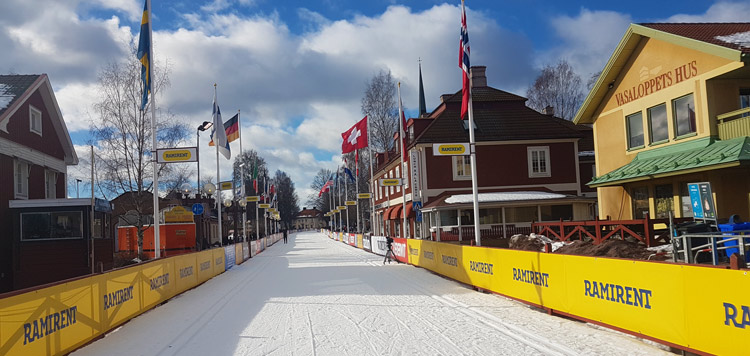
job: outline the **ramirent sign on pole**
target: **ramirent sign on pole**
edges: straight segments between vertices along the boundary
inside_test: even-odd
[[[440,143],[438,144],[433,144],[433,155],[438,156],[442,156],[469,155],[470,149],[470,144],[466,143]]]
[[[174,163],[193,162],[197,162],[197,147],[184,147],[182,148],[165,148],[157,149],[157,163]]]

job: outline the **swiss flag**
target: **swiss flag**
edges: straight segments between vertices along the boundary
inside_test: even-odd
[[[358,149],[364,148],[368,146],[367,123],[367,115],[365,117],[348,130],[342,134],[343,141],[342,146],[342,154],[348,153]]]

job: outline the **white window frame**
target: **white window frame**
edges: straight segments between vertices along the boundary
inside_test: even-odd
[[[550,159],[549,146],[531,146],[527,148],[527,153],[528,173],[530,178],[547,177],[551,177],[551,163]],[[533,172],[533,152],[542,153],[544,157],[546,170],[538,172]]]
[[[452,156],[452,173],[454,181],[471,180],[471,173],[470,156]],[[463,175],[459,175],[457,168],[459,159],[464,167]]]
[[[54,199],[58,197],[56,197],[57,187],[56,185],[58,172],[48,169],[45,172],[45,197],[48,199]]]
[[[42,112],[33,106],[29,105],[29,125],[30,131],[39,135],[42,136]],[[35,129],[36,126],[39,129]]]
[[[14,197],[17,199],[28,199],[29,183],[29,178],[31,166],[28,162],[18,159],[14,160]]]

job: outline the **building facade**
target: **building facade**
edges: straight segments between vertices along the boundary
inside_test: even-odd
[[[643,218],[647,214],[653,218],[693,216],[687,183],[710,182],[719,218],[737,214],[746,219],[750,214],[750,83],[750,48],[747,41],[750,23],[735,23],[669,24],[631,24],[575,118],[576,123],[593,124],[595,144],[596,176],[587,184],[598,190],[599,216],[617,219]]]
[[[0,227],[4,228],[0,235],[0,292],[11,290],[15,284],[13,279],[19,267],[17,259],[21,250],[26,247],[41,245],[51,253],[57,250],[55,246],[62,242],[51,239],[41,242],[27,242],[19,241],[14,245],[12,229],[13,220],[9,205],[11,200],[44,199],[57,199],[66,197],[67,166],[78,164],[78,158],[76,154],[47,75],[0,75]]]
[[[326,227],[326,222],[324,221],[322,212],[314,208],[310,209],[304,208],[298,213],[296,215],[293,221],[292,226],[294,229],[301,230],[320,229]]]
[[[590,128],[577,126],[568,121],[530,109],[525,104],[526,98],[487,86],[485,67],[472,67],[472,88],[477,160],[477,176],[479,191],[481,233],[483,237],[508,237],[515,233],[530,233],[531,222],[592,218],[594,199],[583,194],[594,195],[581,181],[581,170],[592,171],[593,161],[579,159],[579,153],[589,156],[579,148],[579,142],[592,136]],[[402,237],[403,215],[407,215],[406,237],[430,238],[443,241],[473,239],[473,212],[471,196],[471,169],[468,155],[454,156],[441,156],[432,151],[435,144],[469,143],[468,120],[460,120],[461,92],[441,96],[441,104],[430,113],[408,121],[406,142],[408,160],[403,164],[399,151],[393,151],[378,155],[373,188],[375,203],[375,233]],[[379,186],[378,179],[404,177],[403,186]]]

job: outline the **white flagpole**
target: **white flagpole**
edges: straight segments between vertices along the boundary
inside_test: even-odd
[[[153,79],[153,66],[154,64],[151,15],[152,9],[151,4],[151,0],[147,0],[148,6],[149,50],[149,76],[151,84],[151,110],[152,138],[153,160],[153,195],[154,217],[154,258],[160,258],[160,231],[158,187],[158,166],[156,154],[157,148],[157,138],[155,108],[155,83]]]
[[[473,109],[473,103],[471,91],[470,90],[468,108],[469,124],[470,148],[470,160],[472,183],[472,192],[473,200],[475,240],[476,246],[481,246],[480,227],[479,213],[478,194],[477,174],[476,165],[475,138],[474,132]],[[472,72],[471,69],[469,73],[470,77],[470,89],[473,84],[473,80],[471,76]]]
[[[345,206],[346,206],[346,202],[348,199],[348,184],[347,177],[344,177],[345,183],[344,205]],[[345,209],[346,214],[347,228],[347,232],[349,232],[350,226],[348,208],[349,210],[348,205],[346,211]],[[348,162],[347,165],[348,167]]]
[[[360,218],[359,197],[358,172],[358,150],[355,150],[355,179],[356,193],[356,197],[355,201],[357,204],[356,203],[357,219],[357,233],[362,233],[360,223]]]
[[[399,133],[399,138],[401,149],[401,155],[399,163],[401,167],[401,176],[402,182],[401,186],[402,200],[402,214],[403,218],[402,227],[402,238],[406,238],[407,221],[406,216],[406,194],[404,184],[403,185],[405,174],[404,175],[405,168],[404,161],[406,154],[404,144],[404,129],[403,125],[404,117],[400,91],[400,82],[398,82],[399,108],[399,118],[398,118],[400,130]]]
[[[374,209],[375,191],[376,187],[374,181],[373,165],[374,157],[372,151],[372,146],[369,142],[371,137],[369,132],[370,124],[370,119],[368,113],[367,130],[368,140],[368,144],[370,167],[370,180],[371,198],[369,199],[370,203],[371,226],[371,230],[372,234],[375,234],[375,209]]]
[[[247,240],[246,228],[247,216],[246,218],[247,212],[246,195],[244,174],[244,170],[241,166],[241,183],[242,181],[241,190],[241,199],[245,200],[245,207],[243,207],[242,222],[242,228],[243,238]],[[240,110],[238,110],[238,128],[240,145],[240,153],[239,157],[242,157],[242,143],[241,124],[240,117],[241,119]]]
[[[221,212],[222,208],[221,195],[221,184],[219,164],[219,149],[220,143],[218,139],[214,143],[216,150],[216,162],[217,180],[216,201],[218,216],[218,231],[219,245],[222,246],[223,244],[222,227],[222,216]],[[219,121],[219,127],[215,127],[214,130],[223,130],[223,123]],[[215,99],[217,95],[217,83],[214,84],[215,90]],[[214,104],[218,107],[218,102]],[[214,115],[218,115],[218,113],[214,113]]]

